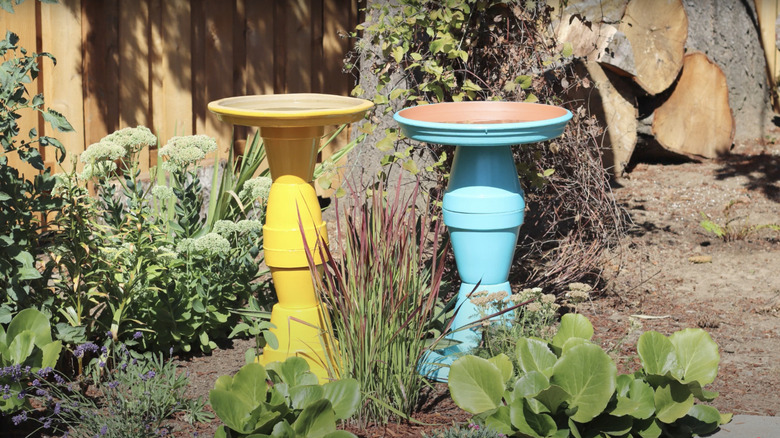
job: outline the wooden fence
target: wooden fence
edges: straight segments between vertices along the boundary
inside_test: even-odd
[[[56,136],[65,144],[69,155],[74,156],[110,132],[128,126],[145,125],[158,135],[162,145],[173,135],[206,134],[217,138],[222,153],[226,152],[231,140],[231,126],[217,120],[207,109],[208,101],[236,95],[305,92],[318,92],[347,95],[353,84],[351,76],[342,72],[343,58],[349,48],[348,40],[341,37],[356,27],[358,12],[357,0],[60,0],[60,5],[28,0],[17,7],[14,15],[0,10],[0,30],[10,29],[21,37],[20,45],[31,50],[51,52],[57,59],[56,66],[44,58],[40,78],[27,89],[32,94],[43,92],[47,106],[63,113],[74,127],[75,133],[52,133],[50,128],[34,117],[23,117],[22,133],[36,126],[42,134]],[[152,149],[142,157],[141,165],[144,170],[156,163],[156,150]],[[43,150],[45,163],[54,167],[53,151]]]

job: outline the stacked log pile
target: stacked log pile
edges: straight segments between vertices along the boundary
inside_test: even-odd
[[[714,158],[728,153],[732,147],[735,131],[735,123],[732,109],[729,105],[729,89],[724,71],[703,52],[686,51],[689,23],[682,0],[585,0],[572,2],[555,11],[557,19],[553,24],[553,31],[558,42],[570,42],[579,72],[596,85],[580,95],[593,113],[603,118],[607,128],[604,143],[613,153],[604,160],[615,176],[621,176],[637,145],[638,133],[650,136],[666,151],[693,158]]]

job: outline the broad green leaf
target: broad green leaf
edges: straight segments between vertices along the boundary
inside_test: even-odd
[[[329,433],[322,438],[355,438],[357,437],[353,434],[349,432],[342,430],[337,430],[334,432]]]
[[[514,82],[518,84],[519,85],[521,89],[528,89],[532,84],[532,77],[527,75],[520,75],[515,78]]]
[[[513,430],[509,406],[501,406],[492,414],[485,418],[485,426],[497,433],[503,434],[510,437],[514,432]]]
[[[405,52],[404,48],[401,46],[397,46],[392,49],[392,56],[396,63],[400,63],[404,56]]]
[[[571,43],[569,42],[564,42],[562,50],[561,55],[566,58],[567,58],[573,55],[573,48]]]
[[[572,337],[568,339],[567,339],[563,345],[560,352],[564,352],[573,347],[584,344],[590,343],[592,342],[586,339],[576,337]]]
[[[534,437],[546,437],[556,432],[557,428],[552,417],[544,413],[535,413],[528,404],[528,400],[524,399],[516,399],[510,406],[510,417],[513,427],[522,434]]]
[[[243,433],[246,431],[247,423],[250,418],[251,407],[239,397],[232,393],[221,389],[214,389],[209,392],[209,401],[215,413],[223,423],[232,429]]]
[[[323,397],[330,401],[337,420],[344,420],[350,418],[355,412],[359,406],[361,395],[360,397],[359,383],[354,379],[347,378],[327,383],[323,386],[324,392]]]
[[[505,354],[502,353],[487,360],[497,367],[501,373],[505,384],[510,380],[514,373],[513,365],[510,358]]]
[[[556,414],[562,404],[571,397],[569,394],[559,386],[555,385],[551,385],[534,397],[543,404],[544,404],[551,413]]]
[[[634,431],[642,438],[658,438],[662,435],[663,431],[661,427],[661,423],[657,420],[652,418],[645,420],[636,420],[634,423]]]
[[[302,411],[298,418],[292,425],[296,433],[307,438],[317,438],[322,437],[336,430],[336,418],[329,400],[322,399],[314,403]]]
[[[62,348],[62,342],[58,340],[45,345],[41,347],[42,355],[41,368],[55,367],[59,358]]]
[[[656,413],[656,418],[663,423],[671,423],[685,416],[690,409],[694,406],[694,399],[693,395],[687,387],[675,381],[671,381],[656,388],[654,398]]]
[[[654,396],[654,392],[651,386],[645,382],[639,379],[635,379],[629,384],[625,394],[617,394],[617,404],[614,410],[610,412],[610,415],[618,417],[627,415],[639,419],[645,419],[650,417],[655,411]]]
[[[589,421],[594,418],[604,410],[615,390],[617,370],[614,362],[601,348],[593,344],[583,344],[564,351],[554,367],[551,383],[559,386],[572,396],[567,400],[570,408],[576,408],[577,412],[571,417],[576,421],[581,423]]]
[[[550,387],[550,383],[545,375],[538,371],[530,371],[524,375],[515,382],[513,393],[513,398],[524,397],[534,397],[544,390]]]
[[[271,376],[274,383],[278,380],[285,383],[290,387],[301,385],[309,385],[318,384],[318,378],[310,371],[308,363],[301,357],[294,356],[287,359],[283,362],[276,362],[267,365],[267,371],[272,372]],[[279,379],[274,379],[274,374]]]
[[[637,346],[637,350],[645,373],[653,375],[663,376],[669,373],[674,376],[679,376],[682,370],[678,362],[674,346],[670,340],[665,336],[655,331],[649,331],[642,334],[639,339]]]
[[[287,421],[282,421],[276,424],[275,424],[270,437],[277,438],[296,438],[297,436],[295,430],[291,427]],[[259,435],[251,435],[245,438],[267,438],[267,435]]]
[[[540,340],[525,338],[521,338],[517,340],[516,354],[519,366],[523,372],[538,371],[542,372],[549,376],[545,371],[551,369],[558,359],[556,355],[550,350],[546,342]]]
[[[249,409],[253,409],[261,403],[265,402],[268,386],[266,381],[267,375],[265,368],[261,365],[257,363],[251,363],[243,366],[233,378],[230,391],[249,405]]]
[[[553,338],[552,344],[558,347],[562,348],[568,339],[574,337],[589,340],[593,337],[594,331],[590,322],[584,315],[570,313],[563,315],[558,331]]]
[[[457,360],[451,365],[448,384],[453,401],[462,409],[473,414],[477,414],[498,408],[505,388],[501,371],[487,360],[474,356],[466,356]]]
[[[35,345],[42,346],[52,342],[51,333],[51,329],[48,318],[41,312],[36,309],[30,308],[20,311],[13,319],[7,329],[6,338],[6,342],[9,343],[20,333],[27,330],[31,331],[35,337]]]
[[[625,436],[631,431],[633,424],[633,418],[629,416],[617,417],[605,414],[602,414],[587,425],[591,428],[609,436]]]
[[[72,126],[62,114],[52,109],[49,109],[45,112],[40,112],[44,120],[51,124],[52,127],[61,132],[70,132],[74,130]]]
[[[289,391],[289,395],[293,409],[304,409],[311,405],[315,402],[323,399],[324,389],[319,385],[298,385],[300,386],[291,387]]]
[[[721,416],[717,409],[713,407],[705,405],[694,405],[685,416],[678,421],[678,424],[687,428],[694,434],[699,435],[706,435],[716,430],[720,424]]]
[[[35,336],[33,332],[29,330],[25,330],[14,337],[12,341],[8,346],[8,354],[11,364],[22,364],[31,354],[35,346]]]
[[[682,383],[697,382],[703,386],[712,383],[717,375],[718,367],[720,358],[717,345],[706,331],[696,328],[689,328],[673,333],[669,339],[674,346],[678,363],[682,368]]]
[[[402,164],[403,169],[407,170],[407,171],[413,175],[415,175],[420,172],[414,159],[409,159]]]
[[[704,390],[699,382],[694,381],[686,385],[696,398],[701,401],[711,401],[718,397],[719,393],[714,391]]]
[[[12,198],[7,193],[0,191],[0,202],[8,201],[8,200]]]

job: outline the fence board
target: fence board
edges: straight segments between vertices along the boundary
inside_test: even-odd
[[[82,0],[82,73],[83,71],[82,84],[84,96],[84,122],[85,144],[89,145],[96,142],[109,133],[117,129],[119,121],[118,54],[118,3],[113,1],[91,0]]]
[[[118,28],[119,58],[119,128],[132,127],[141,125],[153,128],[150,113],[150,91],[149,74],[150,68],[149,61],[150,51],[149,0],[119,0],[119,24]],[[140,171],[148,174],[149,164],[149,148],[144,148],[140,153],[139,159]]]
[[[160,133],[160,142],[163,146],[170,138],[176,135],[188,135],[193,133],[193,119],[192,28],[192,14],[190,1],[185,0],[167,0],[162,2],[162,23],[166,23],[162,30],[163,45],[162,62],[162,69],[158,72],[162,82],[162,126],[156,127]]]
[[[60,140],[69,152],[62,164],[66,170],[73,170],[72,159],[84,151],[84,98],[81,83],[82,54],[81,47],[81,0],[61,0],[62,5],[52,4],[41,4],[41,38],[43,51],[55,54],[57,61],[57,66],[45,61],[41,72],[45,79],[43,89],[46,105],[64,115],[74,128],[75,132],[63,133],[52,130],[48,125],[44,125],[43,132]],[[46,153],[46,166],[57,169],[54,154]]]

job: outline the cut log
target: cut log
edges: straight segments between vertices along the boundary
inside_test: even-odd
[[[648,94],[654,95],[666,90],[674,81],[678,75],[682,66],[688,30],[688,21],[686,12],[681,0],[631,0],[628,5],[622,21],[618,29],[625,34],[631,46],[636,69],[635,80]]]
[[[636,100],[630,85],[625,79],[605,71],[596,61],[584,61],[577,66],[579,76],[585,74],[594,82],[593,92],[584,96],[589,112],[606,123],[606,132],[602,146],[605,151],[603,155],[605,168],[615,177],[621,177],[631,157],[637,142],[637,119]]]
[[[713,158],[728,153],[732,145],[735,132],[734,117],[728,101],[728,87],[725,75],[719,66],[714,63],[702,52],[695,52],[685,56],[682,74],[674,90],[668,100],[655,110],[653,119],[652,132],[659,144],[668,150],[686,155],[694,155],[707,158]]]

